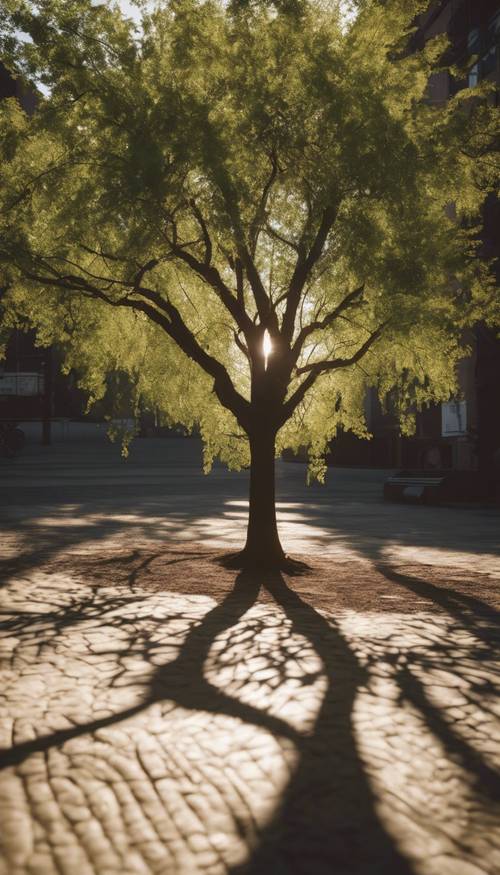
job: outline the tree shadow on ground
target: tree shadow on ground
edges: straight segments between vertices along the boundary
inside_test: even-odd
[[[462,648],[448,639],[434,642],[432,650],[424,654],[409,653],[403,665],[396,668],[396,676],[401,692],[401,697],[424,715],[428,728],[447,752],[469,775],[476,793],[500,803],[500,774],[462,734],[461,725],[468,712],[477,713],[478,709],[487,710],[487,701],[496,699],[500,677],[499,665],[500,645],[500,613],[481,599],[448,586],[437,586],[421,577],[405,573],[381,561],[377,567],[387,580],[430,602],[450,620],[449,629],[472,636],[473,646],[467,650],[468,659],[474,663],[479,672],[472,670],[472,676],[465,685],[456,674],[464,654]],[[461,709],[452,705],[448,708],[439,707],[430,697],[421,678],[444,671],[448,673],[448,684],[458,684]],[[480,669],[488,666],[488,674]]]
[[[42,471],[50,484],[40,489],[30,488],[30,478],[23,474],[23,465],[31,460],[20,458],[14,483],[2,490],[4,533],[17,536],[16,558],[0,557],[0,583],[15,574],[26,574],[63,550],[99,548],[99,544],[148,540],[150,544],[182,539],[208,543],[215,538],[237,547],[243,545],[248,486],[246,473],[229,473],[218,468],[207,478],[201,473],[199,441],[140,441],[132,447],[131,462],[120,461],[119,450],[98,442],[55,446],[48,456],[31,447],[33,471]],[[364,558],[374,562],[389,558],[387,551],[430,549],[448,551],[447,562],[453,562],[453,552],[499,556],[498,511],[474,508],[447,508],[401,505],[396,508],[381,499],[383,476],[378,472],[331,469],[325,486],[305,487],[304,465],[277,463],[278,517],[284,548],[292,553],[308,549],[307,543],[328,550],[347,551],[347,558]]]
[[[233,590],[197,624],[192,624],[176,658],[154,670],[139,702],[109,716],[53,732],[2,751],[1,766],[19,766],[30,754],[46,752],[84,734],[93,733],[135,716],[151,705],[171,701],[183,708],[227,716],[271,733],[275,738],[293,744],[300,762],[274,819],[262,838],[264,842],[243,870],[259,873],[307,871],[340,873],[349,860],[349,871],[374,875],[377,871],[406,873],[411,871],[378,821],[373,804],[372,794],[356,749],[351,715],[354,698],[366,675],[335,622],[326,620],[289,588],[280,573],[263,577],[243,572],[237,576]],[[236,626],[244,615],[254,606],[263,587],[282,611],[280,626],[286,618],[290,625],[279,632],[277,647],[270,655],[275,685],[284,680],[288,658],[287,639],[295,633],[310,642],[322,662],[320,673],[326,680],[326,691],[313,729],[305,733],[285,717],[235,697],[206,680],[203,670],[217,636]],[[14,615],[4,631],[30,643],[38,637],[54,646],[70,628],[102,619],[130,635],[131,629],[119,614],[125,606],[130,607],[130,594],[104,598],[96,594],[37,617],[32,613]],[[147,660],[155,653],[155,640],[150,628],[165,621],[148,618],[149,631],[141,640],[128,638],[127,656],[141,653]],[[236,663],[245,659],[245,641],[252,641],[262,629],[258,618],[249,618],[245,624],[240,653],[230,638],[226,646]],[[116,671],[110,685],[122,679],[121,653],[100,650],[103,659],[116,658]],[[319,675],[317,669],[301,676],[303,686],[314,683]],[[349,788],[349,799],[345,795],[346,781]],[[218,652],[218,659],[224,659],[224,652]]]
[[[377,816],[374,795],[358,750],[353,721],[354,704],[359,691],[368,682],[368,675],[335,619],[324,617],[290,588],[280,574],[267,574],[263,585],[282,609],[290,624],[290,631],[309,641],[320,658],[326,686],[313,729],[298,741],[299,760],[297,768],[280,802],[279,809],[263,836],[250,862],[234,869],[234,873],[255,873],[283,875],[298,872],[313,872],[319,875],[348,872],[375,875],[388,872],[406,875],[413,871],[407,860],[402,856]]]
[[[443,669],[466,674],[473,661],[488,669],[495,659],[498,631],[492,631],[498,615],[477,598],[438,587],[385,566],[379,570],[396,585],[432,600],[445,619],[444,634],[424,650],[398,642],[396,633],[372,645],[367,659],[362,659],[342,629],[341,618],[321,614],[290,588],[282,575],[239,573],[228,595],[200,619],[183,612],[156,615],[148,613],[139,577],[153,556],[128,570],[129,589],[110,595],[89,587],[61,598],[58,606],[48,610],[40,591],[40,610],[13,612],[3,625],[4,632],[29,648],[37,660],[45,647],[55,649],[72,630],[107,627],[121,636],[118,650],[112,635],[100,647],[97,658],[114,666],[97,691],[129,688],[131,702],[98,719],[88,719],[2,750],[1,766],[18,766],[35,753],[45,753],[74,739],[122,723],[155,705],[168,706],[164,718],[168,720],[171,706],[232,719],[270,734],[279,744],[293,748],[297,758],[288,785],[277,799],[272,820],[248,842],[254,849],[249,863],[231,866],[231,872],[259,875],[310,872],[320,875],[335,873],[410,875],[414,867],[400,851],[377,813],[378,801],[359,749],[354,716],[356,698],[369,688],[382,663],[389,664],[401,705],[407,703],[419,714],[425,733],[437,740],[448,757],[470,778],[469,792],[498,802],[500,778],[486,756],[462,733],[462,721],[430,696],[426,678]],[[251,669],[239,687],[206,676],[210,661],[236,674],[244,667],[252,645],[264,631],[263,619],[252,611],[260,598],[273,599],[277,608],[271,649],[266,652],[268,675],[259,685],[262,691],[274,693],[285,687],[298,652],[291,646],[295,635],[309,644],[320,662],[298,672],[298,695],[319,682],[318,707],[305,728],[283,708],[273,707],[272,698],[246,695],[246,683],[252,681]],[[477,678],[472,671],[466,690],[461,687],[462,711],[478,709],[493,691],[491,678]],[[125,662],[132,657],[140,658],[150,670],[132,678]],[[407,616],[407,633],[421,632],[420,619]],[[174,630],[169,640],[170,658],[165,659],[164,628],[170,625]],[[253,827],[238,824],[235,829],[252,832]],[[459,643],[465,632],[472,641]]]

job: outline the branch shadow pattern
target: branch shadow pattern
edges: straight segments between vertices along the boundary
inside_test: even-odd
[[[500,848],[497,818],[486,850],[472,838],[483,833],[485,819],[498,817],[499,778],[491,743],[495,726],[494,695],[498,672],[498,617],[479,600],[437,587],[383,565],[380,569],[393,584],[433,599],[442,612],[434,624],[428,614],[389,619],[378,628],[375,617],[323,615],[292,590],[281,575],[238,575],[230,593],[218,604],[198,598],[145,597],[138,587],[150,557],[129,570],[129,590],[104,590],[91,586],[52,590],[27,592],[23,581],[9,593],[20,609],[6,608],[2,629],[10,669],[28,668],[27,688],[14,688],[14,703],[36,689],[40,706],[12,723],[12,745],[3,745],[1,765],[23,779],[27,817],[33,804],[29,782],[54,784],[53,768],[75,785],[71,791],[85,809],[89,781],[112,793],[114,819],[95,844],[79,834],[71,812],[79,805],[55,799],[66,823],[67,838],[92,871],[99,871],[96,854],[108,853],[111,871],[140,871],[139,863],[153,871],[214,871],[261,875],[300,872],[410,875],[428,854],[422,846],[431,836],[437,873],[445,858],[475,863]],[[33,667],[47,661],[57,677],[54,694],[32,684]],[[142,788],[134,803],[139,826],[133,832],[125,814],[124,785]],[[411,774],[417,751],[423,775]],[[258,602],[262,593],[273,599],[274,607]],[[450,838],[450,823],[463,824]]]
[[[436,642],[432,650],[422,655],[416,652],[408,656],[406,663],[396,669],[396,677],[403,697],[426,716],[427,723],[434,736],[469,775],[476,793],[491,799],[494,803],[500,803],[500,767],[493,768],[481,754],[462,734],[459,724],[480,708],[495,721],[497,714],[489,706],[496,707],[500,678],[500,639],[499,612],[479,598],[458,591],[450,587],[436,586],[429,582],[379,562],[378,569],[387,580],[433,602],[438,607],[445,611],[455,630],[472,637],[474,643],[473,650],[468,649],[467,658],[474,675],[465,683],[456,674],[456,667],[464,657],[464,649],[449,641]],[[455,685],[448,708],[439,705],[426,690],[424,678],[432,677]],[[448,687],[441,686],[442,692],[450,698]],[[486,671],[481,671],[482,666],[488,667]],[[451,672],[446,679],[446,671]],[[441,698],[437,689],[437,699]]]
[[[2,512],[3,541],[10,540],[12,557],[0,556],[0,585],[22,570],[29,572],[64,549],[90,548],[107,543],[163,542],[167,539],[189,539],[192,543],[218,540],[239,548],[243,542],[248,488],[246,472],[229,475],[218,468],[209,480],[201,474],[199,459],[201,452],[198,441],[166,440],[133,446],[131,465],[120,463],[118,454],[105,445],[80,443],[58,447],[53,459],[42,459],[54,484],[41,490],[33,489],[20,468],[16,475],[18,486],[7,486],[1,497],[7,508]],[[326,487],[305,487],[304,465],[277,464],[278,517],[285,547],[333,550],[347,558],[365,558],[376,562],[400,550],[419,549],[456,554],[459,561],[486,553],[499,568],[498,511],[479,509],[455,509],[403,506],[397,512],[382,500],[383,473],[331,470]],[[37,472],[38,449],[32,446],[30,463]],[[115,478],[112,489],[106,487],[107,477]],[[43,514],[51,518],[44,525]]]

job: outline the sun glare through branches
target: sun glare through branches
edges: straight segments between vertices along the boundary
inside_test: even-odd
[[[272,343],[271,338],[267,329],[266,329],[264,333],[263,342],[263,350],[265,361],[265,369],[267,370],[268,359],[270,354],[272,353]]]

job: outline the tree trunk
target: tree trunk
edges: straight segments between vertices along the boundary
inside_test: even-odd
[[[250,472],[249,513],[246,545],[242,557],[246,564],[271,568],[279,567],[286,557],[280,543],[276,521],[275,496],[275,442],[276,434],[274,430],[263,430],[250,436],[251,465]]]

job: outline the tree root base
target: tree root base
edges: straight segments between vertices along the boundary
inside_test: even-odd
[[[216,561],[225,568],[247,571],[277,573],[281,572],[293,576],[297,576],[306,573],[312,569],[307,563],[293,559],[285,554],[273,557],[257,555],[257,556],[250,551],[244,549],[235,553],[230,553],[218,558]]]

